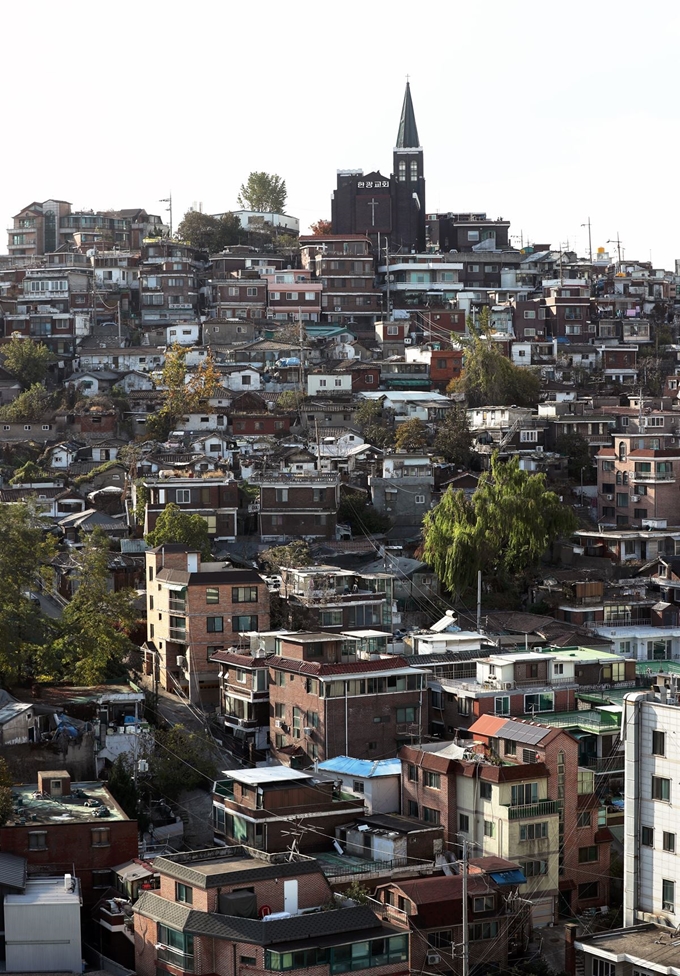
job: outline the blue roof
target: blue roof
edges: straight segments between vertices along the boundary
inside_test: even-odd
[[[318,769],[335,773],[351,775],[366,778],[371,778],[379,776],[397,775],[401,774],[401,762],[398,758],[373,761],[356,759],[345,756],[339,756],[319,763]]]
[[[526,883],[527,879],[521,870],[517,869],[515,870],[511,870],[499,872],[491,872],[490,876],[495,883],[499,885],[510,884],[521,884]]]

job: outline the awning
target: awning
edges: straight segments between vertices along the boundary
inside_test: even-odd
[[[521,869],[517,869],[499,872],[491,872],[490,876],[495,883],[499,885],[520,884],[526,883],[527,879]]]

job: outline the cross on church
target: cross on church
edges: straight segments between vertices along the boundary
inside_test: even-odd
[[[379,202],[375,200],[373,196],[368,205],[371,209],[372,213],[372,226],[375,226],[375,206],[379,206]]]

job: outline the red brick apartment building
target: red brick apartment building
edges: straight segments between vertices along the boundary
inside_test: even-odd
[[[418,736],[427,725],[427,676],[425,671],[409,667],[404,659],[391,655],[382,656],[361,651],[361,631],[356,635],[322,633],[290,633],[277,638],[275,656],[270,658],[270,731],[272,755],[281,762],[298,767],[342,755],[363,759],[380,758],[394,755],[400,746]]]
[[[646,428],[644,433],[614,434],[614,446],[601,448],[597,455],[598,477],[598,521],[610,525],[640,527],[644,519],[665,520],[670,525],[680,525],[680,495],[676,482],[680,472],[680,447],[676,443],[676,434],[653,433]]]
[[[138,856],[138,830],[136,821],[129,820],[105,786],[99,782],[72,783],[66,770],[46,770],[38,772],[38,784],[12,786],[13,809],[5,824],[0,827],[0,846],[2,851],[27,859],[29,875],[75,874],[80,883],[84,907],[92,907],[113,882],[113,867]]]
[[[263,541],[277,543],[302,536],[311,539],[330,540],[335,539],[339,498],[339,474],[313,472],[295,473],[274,471],[261,473],[251,480],[260,487],[260,533]]]
[[[240,643],[242,633],[269,629],[269,595],[266,583],[256,571],[245,569],[235,569],[220,562],[203,562],[199,553],[181,544],[166,544],[146,552],[147,612],[147,641],[144,648],[144,668],[146,674],[154,674],[156,682],[166,691],[176,691],[178,686],[194,700],[217,702],[219,693],[218,666],[212,659],[217,651]]]
[[[409,976],[409,933],[381,919],[367,906],[346,907],[331,911],[319,910],[333,902],[332,890],[316,861],[303,855],[267,854],[239,846],[191,852],[158,858],[153,862],[160,875],[160,891],[144,891],[135,905],[135,959],[138,976],[197,973],[207,976],[246,976],[293,971],[320,976],[350,972],[365,976]]]

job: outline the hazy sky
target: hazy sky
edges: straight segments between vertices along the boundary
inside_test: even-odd
[[[511,231],[526,242],[566,243],[586,254],[588,233],[580,225],[591,216],[593,249],[619,234],[626,257],[653,261],[672,270],[680,245],[675,242],[677,205],[679,6],[671,0],[576,2],[486,0],[365,3],[214,2],[189,3],[119,0],[115,3],[35,0],[32,4],[7,4],[2,13],[2,161],[0,183],[3,252],[11,216],[29,202],[54,197],[68,200],[78,209],[141,207],[161,213],[160,199],[172,191],[175,226],[191,204],[213,213],[235,208],[239,187],[252,169],[276,172],[288,182],[288,212],[300,218],[302,230],[319,217],[328,217],[337,168],[390,171],[406,77],[409,73],[418,128],[425,155],[428,211],[482,211],[511,220]]]

